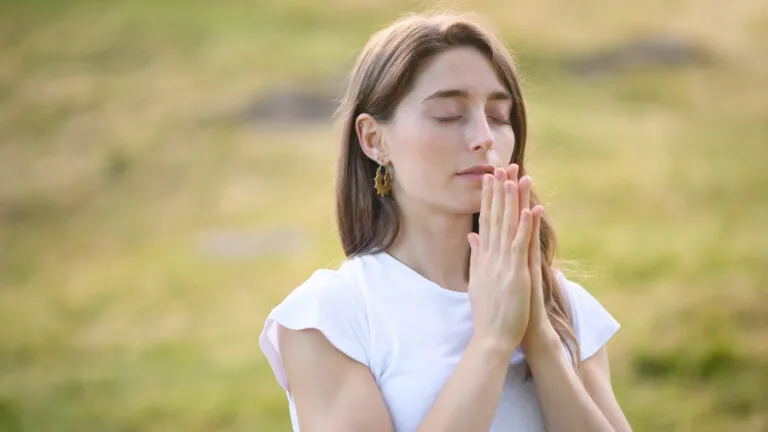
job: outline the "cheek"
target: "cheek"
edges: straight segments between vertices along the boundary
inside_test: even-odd
[[[445,139],[450,135],[446,132],[446,128],[435,122],[416,114],[407,119],[401,119],[394,137],[394,143],[397,148],[392,150],[403,156],[413,158],[435,151],[446,145]]]
[[[514,133],[509,127],[499,130],[494,138],[494,145],[500,157],[503,161],[507,162],[511,160],[512,154],[516,145],[516,141]]]
[[[415,146],[419,147],[419,151],[429,159],[438,158],[451,155],[458,139],[457,130],[437,124],[426,124],[422,126],[416,139]]]
[[[433,186],[440,181],[440,176],[445,177],[455,169],[456,150],[459,145],[455,130],[451,133],[450,129],[436,124],[432,125],[423,121],[415,121],[398,131],[397,135],[393,137],[395,146],[391,149],[393,161],[398,167],[399,175],[404,181],[409,181],[409,188],[420,188],[420,185],[429,184]]]

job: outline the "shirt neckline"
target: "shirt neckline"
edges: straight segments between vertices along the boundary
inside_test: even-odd
[[[468,300],[468,292],[461,292],[448,289],[425,277],[387,252],[383,251],[378,253],[377,255],[394,267],[400,269],[403,274],[411,279],[416,283],[418,283],[427,287],[431,290],[450,297]]]

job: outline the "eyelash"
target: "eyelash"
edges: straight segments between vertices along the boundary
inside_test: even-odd
[[[462,118],[462,116],[453,116],[455,117],[451,117],[437,118],[435,119],[440,123],[441,123],[445,124],[454,122]],[[487,118],[493,122],[500,124],[507,125],[511,125],[511,122],[507,120],[503,120],[496,118],[488,116]]]
[[[458,120],[461,119],[462,116],[455,116],[451,117],[439,117],[435,119],[440,123],[450,123]]]

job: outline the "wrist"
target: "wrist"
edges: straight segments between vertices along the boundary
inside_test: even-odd
[[[472,349],[480,352],[483,357],[503,362],[505,364],[509,362],[515,350],[520,345],[504,341],[491,338],[486,338],[474,336],[470,341],[468,349]]]
[[[524,339],[522,347],[526,357],[530,362],[535,362],[537,359],[550,357],[554,355],[560,355],[562,348],[562,342],[554,329],[550,326],[546,326],[544,330],[539,333],[536,337],[531,337]]]

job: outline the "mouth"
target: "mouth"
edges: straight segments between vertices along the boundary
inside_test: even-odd
[[[478,165],[466,169],[456,174],[460,176],[477,177],[481,177],[486,174],[494,174],[495,167],[488,165]]]

